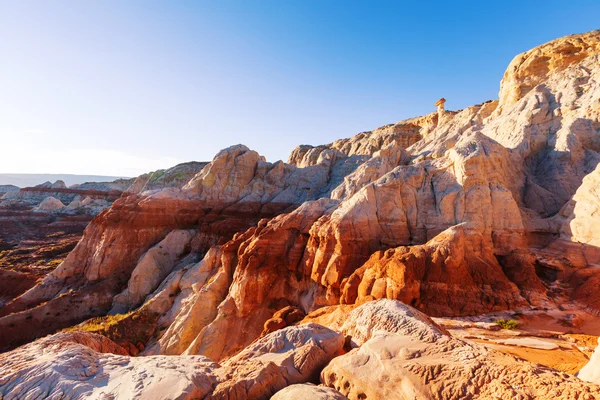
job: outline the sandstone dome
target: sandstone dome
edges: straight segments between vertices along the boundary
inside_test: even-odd
[[[65,205],[59,200],[51,196],[49,196],[44,199],[35,209],[35,211],[48,212],[56,211],[61,209],[65,207]]]

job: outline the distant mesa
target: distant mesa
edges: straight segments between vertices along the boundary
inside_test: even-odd
[[[12,192],[18,192],[20,188],[18,186],[12,185],[0,185],[0,199],[5,193]]]
[[[21,188],[28,187],[34,187],[41,184],[49,183],[59,181],[63,181],[67,187],[71,187],[76,184],[81,184],[87,182],[111,182],[120,179],[132,179],[114,176],[90,175],[60,174],[40,174],[18,173],[0,173],[0,188],[4,185],[13,185]]]
[[[39,185],[34,186],[38,188],[58,189],[65,189],[68,187],[67,186],[63,180],[57,180],[53,183],[52,184],[49,180]]]

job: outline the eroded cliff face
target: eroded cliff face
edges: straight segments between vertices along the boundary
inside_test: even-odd
[[[256,152],[238,144],[222,151],[183,187],[145,192],[119,199],[88,226],[81,241],[62,264],[41,283],[0,309],[0,347],[11,347],[94,316],[130,312],[132,317],[154,315],[143,343],[129,343],[144,355],[201,355],[219,363],[243,363],[252,351],[249,345],[278,326],[289,325],[279,317],[292,308],[303,314],[328,306],[351,307],[379,299],[399,300],[430,316],[462,316],[557,303],[556,286],[569,287],[569,302],[600,313],[596,292],[600,286],[598,212],[600,208],[600,31],[555,40],[514,58],[501,83],[500,98],[458,111],[440,111],[320,146],[298,146],[287,162],[268,163]],[[491,376],[517,361],[450,338],[446,332],[431,345],[395,336],[378,337],[365,347],[333,360],[320,381],[354,399],[373,389],[375,398],[392,393],[393,387],[370,388],[361,383],[373,371],[358,368],[359,360],[387,349],[397,359],[389,364],[390,372],[400,369],[408,392],[434,398],[452,398],[447,390],[426,378],[430,371],[399,350],[408,341],[417,351],[435,354],[446,377],[454,379],[458,392],[508,396],[509,387],[482,380],[483,389],[463,382],[467,366],[455,367],[461,354],[468,351],[472,366],[483,365]],[[511,384],[536,384],[536,398],[556,398],[557,391],[542,388],[550,382],[562,383],[565,378],[546,371],[539,378],[530,366],[527,375],[514,378]],[[212,371],[207,394],[241,390],[242,396],[260,398]]]
[[[459,398],[540,399],[594,399],[600,397],[600,387],[583,381],[573,376],[453,337],[429,318],[411,307],[394,300],[380,300],[365,304],[345,314],[344,323],[306,323],[281,329],[264,336],[233,357],[219,364],[204,356],[179,356],[130,357],[123,348],[103,336],[87,332],[61,333],[44,338],[0,356],[0,395],[6,398],[81,398],[242,399],[294,398],[305,399],[395,399],[416,398],[446,400]],[[300,383],[319,382],[321,387]]]
[[[229,241],[236,232],[243,232],[264,217],[270,217],[295,208],[307,199],[327,196],[343,177],[357,167],[357,160],[340,155],[334,151],[325,152],[315,166],[299,168],[281,163],[267,163],[255,152],[239,144],[223,151],[182,189],[172,188],[123,197],[117,200],[110,209],[102,213],[87,227],[81,240],[64,262],[38,285],[3,307],[0,313],[7,328],[0,336],[0,347],[15,345],[91,317],[105,314],[113,308],[113,297],[125,289],[143,255],[175,229],[195,230],[194,236],[171,264],[175,264],[189,255],[188,261],[203,256],[211,247]],[[28,333],[22,332],[20,327],[26,320],[33,329]],[[44,322],[46,315],[55,315],[50,323]],[[136,291],[133,282],[128,292]]]

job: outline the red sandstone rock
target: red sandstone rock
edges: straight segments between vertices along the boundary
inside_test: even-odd
[[[9,347],[108,311],[115,303],[159,313],[155,335],[143,344],[143,355],[203,355],[229,366],[211,377],[201,389],[216,396],[265,397],[288,381],[269,360],[281,361],[304,379],[321,367],[318,362],[304,375],[300,361],[313,357],[314,346],[289,358],[282,335],[297,331],[279,310],[295,307],[305,313],[341,303],[358,304],[377,299],[399,299],[432,315],[468,315],[515,308],[550,300],[546,291],[558,279],[573,285],[572,298],[593,312],[600,310],[596,295],[600,284],[597,253],[598,169],[600,162],[600,51],[598,31],[554,41],[515,58],[502,83],[500,99],[456,111],[442,111],[321,146],[301,146],[290,156],[290,163],[270,163],[241,144],[222,151],[182,188],[146,192],[119,199],[88,226],[80,243],[45,281],[0,309],[0,347]],[[376,337],[370,334],[360,349],[333,360],[322,376],[324,382],[352,398],[387,396],[401,388],[414,397],[448,398],[478,394],[506,398],[519,395],[558,398],[561,385],[569,385],[563,396],[595,395],[598,389],[544,369],[470,345],[441,333],[428,342],[403,331]],[[388,360],[385,385],[364,385],[380,372],[372,360]],[[273,354],[258,354],[265,338],[279,338]],[[197,232],[183,244],[169,240],[181,230]],[[420,327],[429,333],[435,326],[418,317]],[[482,369],[485,376],[473,378],[471,371]],[[488,381],[508,372],[507,381]],[[171,243],[157,257],[161,243]],[[523,385],[532,385],[531,392],[521,390]]]

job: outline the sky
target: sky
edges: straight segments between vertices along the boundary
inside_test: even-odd
[[[600,28],[600,1],[439,1],[266,0],[162,1],[144,0],[62,1],[0,0],[0,173],[59,173],[131,176],[188,161],[209,161],[221,149],[240,142],[264,155],[268,161],[284,160],[297,144],[322,144],[407,118],[430,113],[437,98],[446,97],[446,109],[458,109],[498,97],[499,81],[513,56],[555,38]]]

